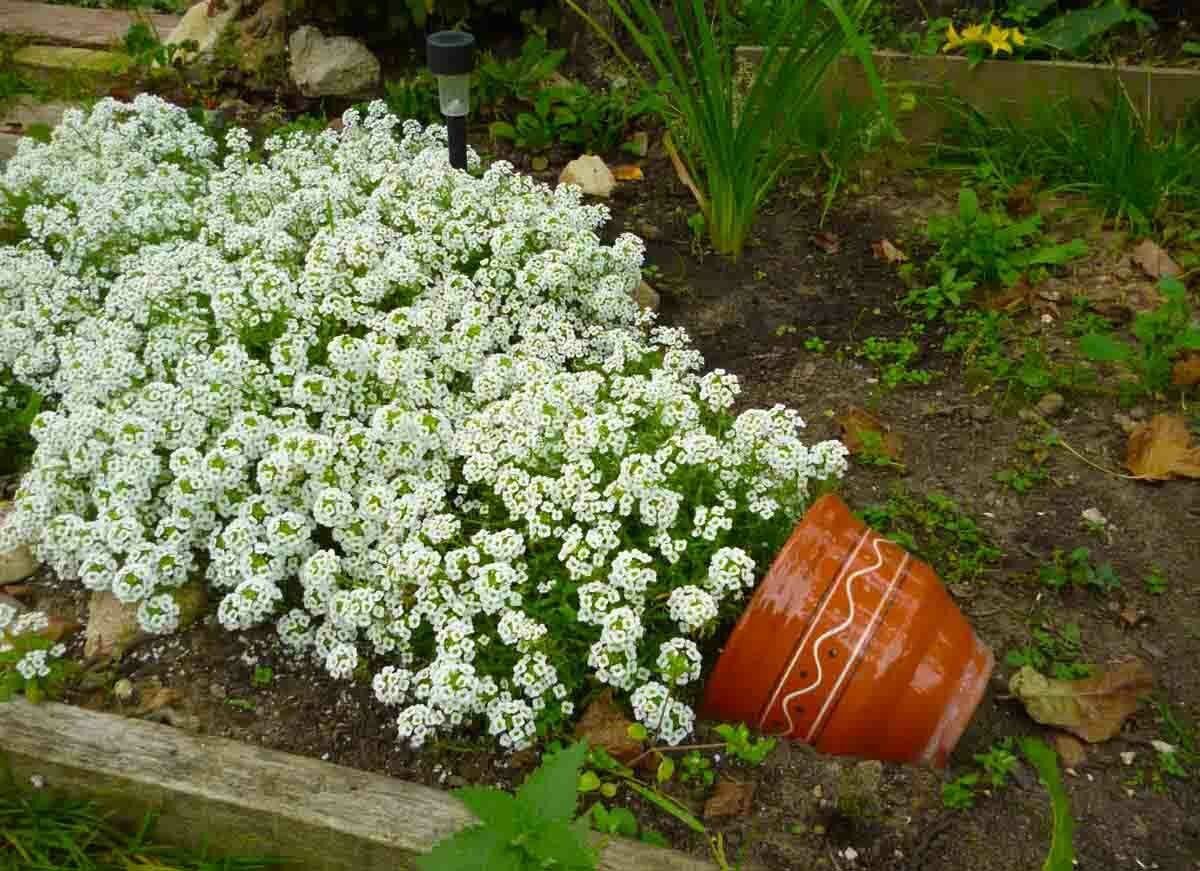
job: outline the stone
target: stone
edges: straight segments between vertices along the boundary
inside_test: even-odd
[[[660,296],[656,290],[649,284],[642,280],[637,287],[632,291],[632,296],[634,300],[641,308],[652,311],[658,311],[660,306]]]
[[[616,182],[611,170],[599,156],[586,154],[566,164],[559,177],[559,184],[572,184],[578,186],[585,194],[608,199],[614,189]]]
[[[990,420],[993,415],[993,407],[986,405],[976,405],[971,407],[969,414],[972,420],[979,422],[985,422]]]
[[[348,96],[362,95],[377,85],[380,75],[380,62],[360,41],[344,36],[325,37],[316,27],[304,26],[293,32],[288,42],[291,79],[305,97]]]
[[[126,55],[112,52],[61,46],[30,45],[16,51],[12,57],[13,63],[39,74],[90,74],[103,77],[116,77],[128,71],[132,65],[132,60]]]
[[[213,3],[208,0],[203,0],[188,9],[180,21],[163,42],[167,45],[179,45],[192,40],[198,45],[195,51],[189,58],[204,61],[211,61],[214,57],[217,45],[226,29],[234,22],[241,11],[241,0],[226,0],[221,4]]]
[[[110,592],[92,592],[89,602],[84,651],[85,657],[89,659],[104,657],[118,658],[127,651],[154,636],[141,629],[137,619],[137,605],[124,603],[119,600]],[[175,590],[172,594],[180,609],[179,628],[185,628],[197,621],[208,601],[203,583],[192,581]]]
[[[0,132],[0,165],[16,154],[19,141],[21,137],[16,133]]]
[[[1062,411],[1065,405],[1065,399],[1061,394],[1053,392],[1043,395],[1035,407],[1038,413],[1045,417],[1053,417]]]
[[[40,568],[40,564],[26,545],[20,545],[7,551],[0,551],[0,586],[11,584],[24,580],[32,575]],[[0,502],[0,526],[3,526],[12,510],[12,505],[8,502]]]

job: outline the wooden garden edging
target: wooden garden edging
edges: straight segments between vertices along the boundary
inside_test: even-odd
[[[1143,119],[1158,125],[1170,125],[1180,120],[1191,104],[1200,99],[1200,70],[1166,67],[1124,66],[1119,67],[1062,61],[1015,60],[984,60],[972,69],[964,56],[915,56],[889,51],[875,51],[873,56],[878,71],[884,81],[902,90],[911,89],[918,95],[918,104],[911,116],[902,119],[902,126],[910,141],[921,142],[935,138],[948,120],[943,110],[935,102],[920,97],[950,95],[963,99],[980,110],[1004,113],[1014,117],[1027,116],[1033,108],[1061,98],[1105,101],[1122,88]],[[858,60],[843,56],[826,79],[825,92],[831,96],[840,91],[857,100],[870,97],[870,87]],[[739,47],[738,59],[751,68],[762,60],[762,47]]]
[[[158,813],[156,836],[178,846],[210,849],[214,854],[273,855],[290,861],[289,868],[317,871],[399,871],[412,868],[412,858],[474,819],[451,794],[391,778],[220,738],[197,736],[170,727],[56,703],[34,705],[19,699],[0,705],[0,769],[9,768],[20,784],[39,776],[47,789],[101,802],[119,820],[136,826],[148,810]],[[596,844],[604,846],[599,868],[605,871],[712,871],[713,865],[678,852],[596,835]]]

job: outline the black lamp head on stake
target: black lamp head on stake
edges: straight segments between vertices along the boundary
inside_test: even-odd
[[[450,165],[458,169],[466,169],[466,117],[469,110],[470,74],[474,67],[475,38],[470,34],[458,31],[441,31],[427,36],[427,60],[430,71],[437,78],[441,113],[446,117]]]

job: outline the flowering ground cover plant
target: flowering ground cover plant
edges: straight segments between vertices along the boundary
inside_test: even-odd
[[[38,444],[0,548],[26,541],[60,574],[137,606],[143,628],[164,634],[178,626],[177,588],[199,577],[219,594],[218,620],[232,632],[273,620],[283,642],[299,656],[316,656],[334,678],[371,680],[380,702],[395,707],[400,738],[418,746],[433,735],[481,725],[505,747],[519,749],[572,716],[577,700],[603,683],[625,692],[639,720],[666,742],[679,742],[693,728],[689,691],[700,675],[704,642],[736,608],[819,485],[846,468],[841,443],[802,444],[796,414],[782,407],[731,414],[738,381],[720,370],[707,373],[682,331],[658,327],[628,296],[640,278],[641,242],[628,234],[602,245],[603,207],[582,205],[577,189],[540,187],[502,162],[469,174],[448,168],[441,129],[400,122],[379,105],[345,115],[345,129],[268,140],[259,158],[241,129],[217,142],[172,105],[144,95],[130,105],[104,100],[89,115],[69,111],[47,145],[24,142],[0,181],[0,220],[16,227],[23,241],[0,248],[0,367],[50,401],[31,427]]]

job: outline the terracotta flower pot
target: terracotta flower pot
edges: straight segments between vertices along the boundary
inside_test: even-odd
[[[732,633],[706,687],[703,714],[710,719],[745,722],[765,733],[808,742],[824,753],[943,766],[983,696],[994,662],[992,651],[979,640],[930,567],[858,521],[839,497],[827,494],[812,505],[783,548]]]

